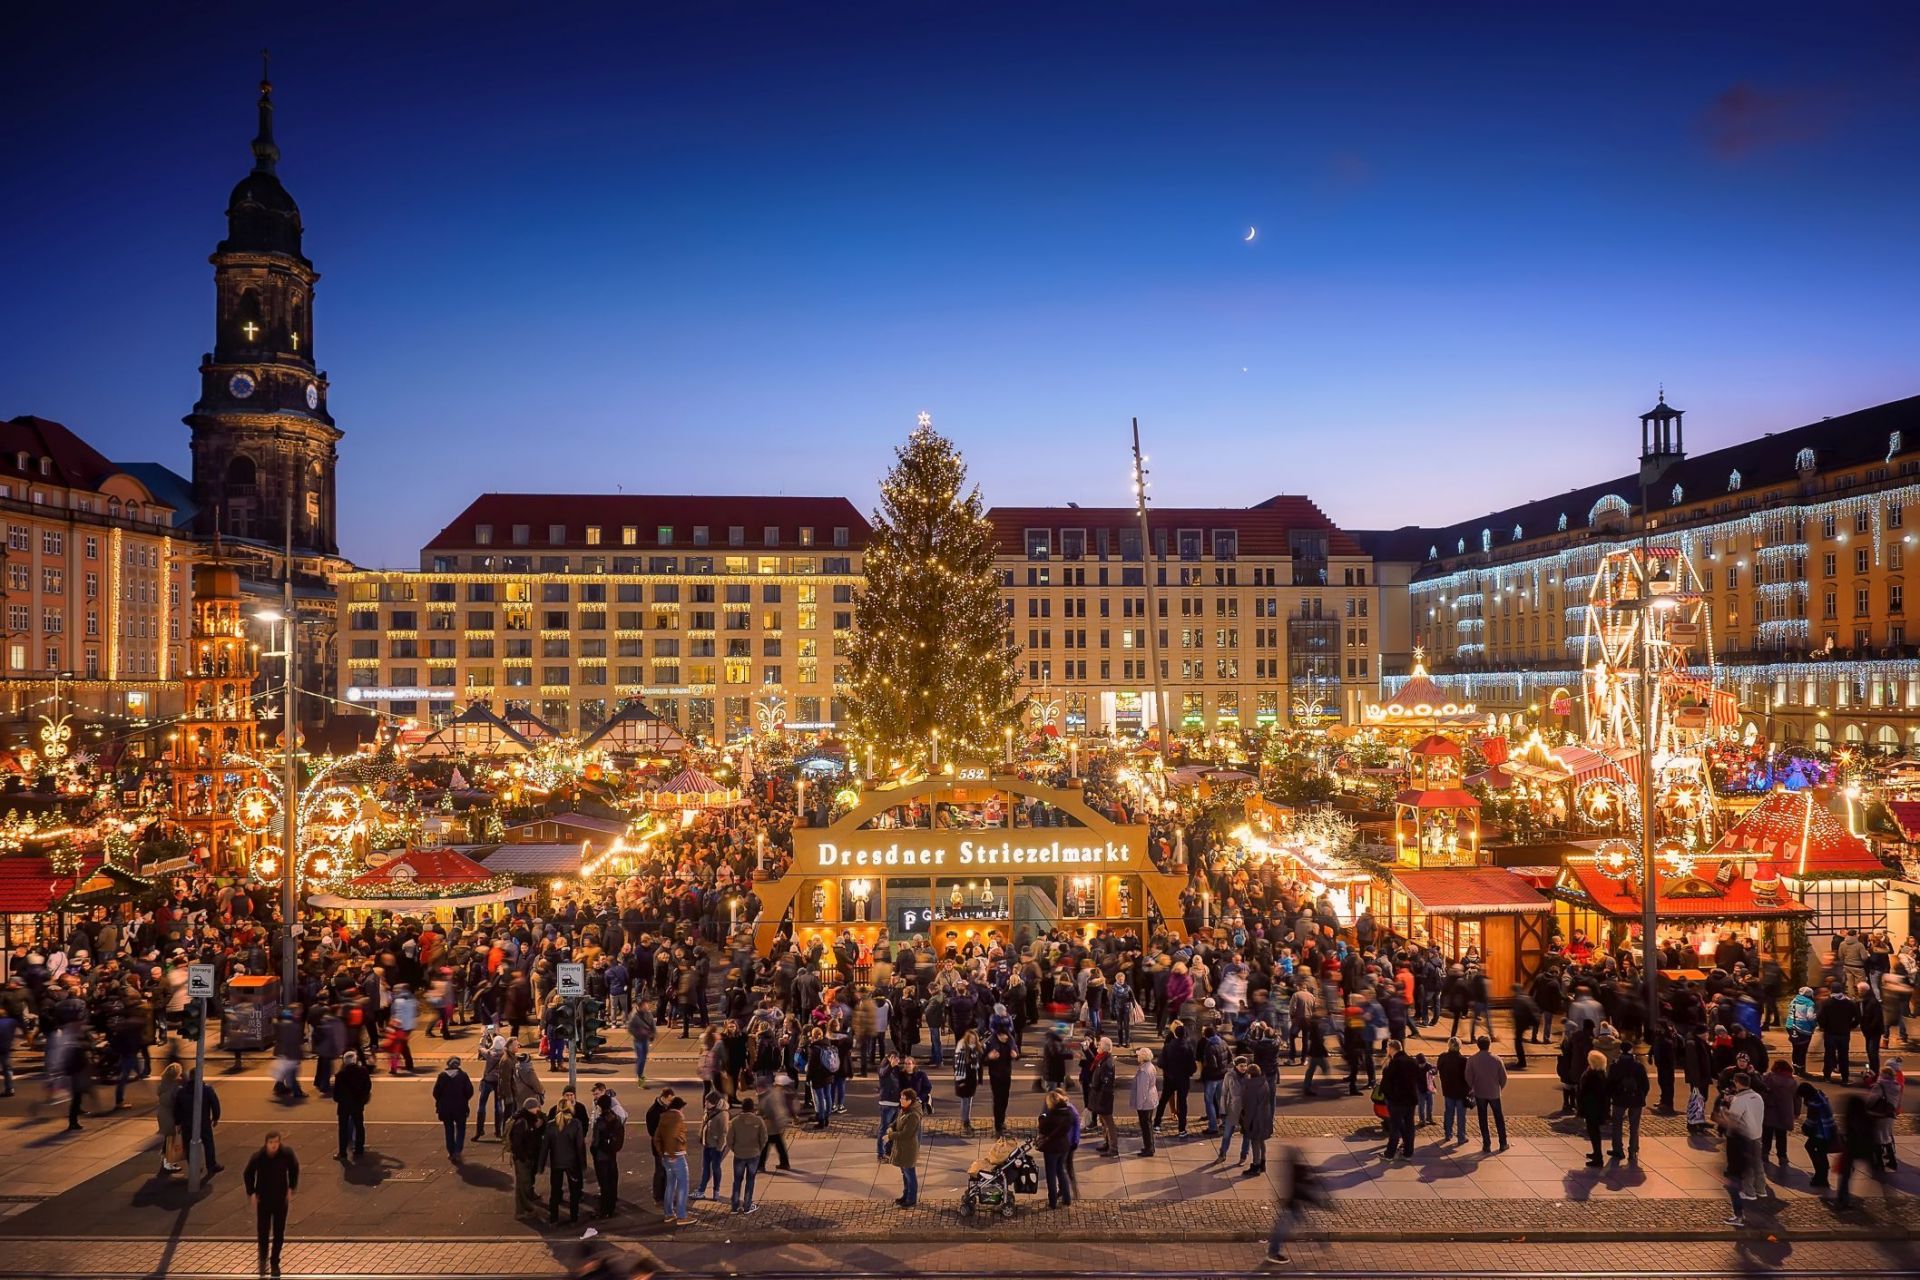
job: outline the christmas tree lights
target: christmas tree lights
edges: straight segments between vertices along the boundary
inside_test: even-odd
[[[1003,612],[994,561],[994,537],[977,488],[965,488],[965,465],[954,445],[934,431],[924,413],[884,481],[865,559],[866,583],[856,603],[848,708],[855,736],[883,758],[918,763],[928,759],[935,733],[957,753],[997,751],[1003,731],[1014,724],[1020,709],[1016,647]]]

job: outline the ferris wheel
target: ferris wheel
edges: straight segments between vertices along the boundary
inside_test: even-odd
[[[1608,552],[1600,562],[1588,594],[1582,652],[1588,736],[1604,748],[1638,748],[1647,733],[1656,758],[1691,753],[1715,734],[1712,634],[1708,602],[1700,576],[1676,548],[1635,546]],[[1648,709],[1641,694],[1639,646],[1645,641],[1653,704]]]

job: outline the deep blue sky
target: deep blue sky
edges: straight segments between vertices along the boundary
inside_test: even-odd
[[[868,508],[891,448],[923,407],[960,442],[990,502],[1124,502],[1126,419],[1141,416],[1162,502],[1238,504],[1303,491],[1349,527],[1456,519],[1631,468],[1637,415],[1663,379],[1697,450],[1920,391],[1920,20],[1911,4],[1395,5],[894,3],[704,3],[672,6],[160,5],[84,25],[12,6],[0,23],[9,76],[0,123],[0,417],[29,411],[64,421],[115,457],[187,464],[186,413],[211,336],[210,268],[227,192],[248,167],[258,47],[273,46],[281,177],[301,204],[320,283],[314,336],[342,428],[342,549],[365,564],[402,564],[477,491],[496,489],[841,492]]]

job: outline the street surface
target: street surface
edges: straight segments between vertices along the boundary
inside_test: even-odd
[[[934,1107],[921,1153],[922,1204],[899,1209],[899,1171],[875,1159],[873,1081],[855,1078],[849,1108],[824,1134],[803,1127],[791,1133],[794,1172],[759,1178],[760,1214],[734,1217],[724,1201],[695,1201],[692,1228],[665,1229],[650,1197],[651,1163],[640,1115],[661,1082],[697,1096],[693,1042],[668,1035],[655,1044],[648,1090],[637,1085],[624,1047],[580,1068],[580,1083],[611,1082],[633,1117],[622,1167],[621,1213],[575,1225],[520,1222],[511,1216],[511,1168],[498,1142],[469,1142],[463,1164],[448,1161],[429,1091],[446,1052],[471,1054],[477,1036],[415,1042],[419,1076],[376,1076],[363,1161],[337,1165],[333,1105],[316,1097],[292,1106],[272,1099],[266,1056],[209,1059],[224,1111],[216,1146],[226,1169],[196,1198],[178,1177],[159,1177],[150,1080],[129,1087],[131,1109],[88,1118],[81,1134],[63,1133],[65,1108],[46,1105],[39,1075],[22,1074],[18,1096],[0,1102],[0,1149],[9,1172],[0,1193],[0,1275],[252,1275],[252,1219],[238,1171],[267,1128],[278,1128],[302,1160],[303,1180],[290,1215],[287,1275],[564,1275],[589,1228],[610,1242],[648,1247],[672,1270],[774,1275],[913,1271],[956,1276],[1030,1269],[1037,1249],[1082,1241],[1047,1264],[1054,1275],[1244,1273],[1259,1270],[1272,1213],[1269,1185],[1214,1152],[1217,1144],[1162,1132],[1153,1158],[1140,1157],[1137,1128],[1122,1123],[1122,1158],[1102,1160],[1089,1133],[1074,1163],[1082,1194],[1071,1209],[1047,1212],[1043,1197],[1025,1198],[1015,1219],[962,1220],[956,1209],[967,1166],[988,1145],[989,1098],[977,1098],[975,1134],[959,1133],[947,1071],[934,1071]],[[1298,1068],[1283,1069],[1274,1142],[1297,1146],[1320,1170],[1333,1202],[1299,1222],[1289,1270],[1312,1274],[1692,1274],[1920,1272],[1908,1242],[1920,1235],[1920,1140],[1903,1120],[1900,1171],[1887,1181],[1855,1180],[1863,1208],[1840,1215],[1807,1191],[1806,1156],[1796,1140],[1789,1170],[1768,1169],[1778,1202],[1749,1210],[1749,1229],[1727,1227],[1719,1144],[1686,1136],[1682,1118],[1647,1115],[1638,1164],[1584,1169],[1585,1140],[1564,1116],[1547,1057],[1514,1076],[1506,1097],[1510,1151],[1482,1155],[1475,1126],[1465,1147],[1438,1143],[1439,1125],[1421,1129],[1415,1160],[1386,1166],[1367,1098],[1348,1097],[1343,1082],[1301,1099]],[[1015,1130],[1030,1131],[1039,1100],[1032,1082],[1037,1053],[1022,1063],[1009,1113]],[[551,1103],[566,1076],[542,1071]],[[1192,1130],[1202,1127],[1199,1089],[1192,1094]],[[111,1087],[95,1092],[96,1107],[111,1106]]]

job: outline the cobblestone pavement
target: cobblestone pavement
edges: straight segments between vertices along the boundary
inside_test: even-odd
[[[1920,1276],[1920,1249],[1910,1243],[1787,1242],[1756,1236],[1738,1241],[1688,1242],[1613,1241],[1595,1244],[1376,1242],[1293,1242],[1284,1268],[1263,1263],[1264,1247],[1256,1243],[980,1243],[937,1246],[903,1243],[767,1244],[660,1243],[651,1249],[615,1241],[611,1247],[661,1266],[662,1274],[695,1277],[756,1276],[770,1280],[831,1275],[847,1280],[890,1275],[956,1280],[1026,1274],[1171,1280],[1188,1276],[1245,1277],[1272,1275],[1469,1277],[1729,1277],[1762,1274],[1796,1277]],[[406,1240],[390,1242],[289,1242],[283,1260],[284,1274],[378,1280],[431,1274],[455,1279],[564,1276],[584,1247],[517,1240],[469,1241]],[[255,1275],[252,1241],[171,1241],[155,1239],[81,1245],[57,1240],[17,1240],[0,1258],[0,1276],[221,1277]]]

